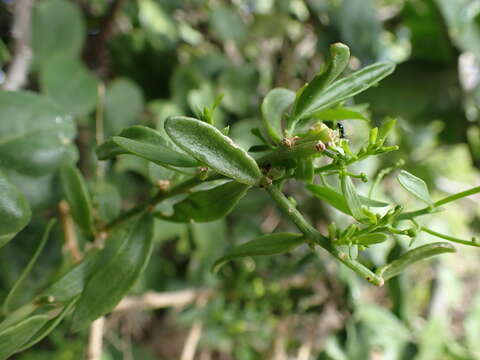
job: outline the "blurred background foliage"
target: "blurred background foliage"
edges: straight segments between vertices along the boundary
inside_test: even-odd
[[[4,95],[0,98],[0,163],[3,173],[26,195],[34,213],[46,215],[54,212],[60,199],[57,169],[62,163],[77,163],[88,180],[100,218],[109,221],[121,211],[148,197],[158,180],[180,180],[167,170],[125,154],[113,162],[98,165],[95,154],[96,143],[130,125],[144,124],[161,130],[164,119],[171,114],[194,115],[222,93],[224,98],[216,111],[217,121],[230,126],[232,137],[245,149],[256,143],[250,130],[260,124],[259,106],[268,89],[279,86],[297,89],[318,72],[332,43],[340,41],[351,47],[350,71],[382,59],[399,63],[394,74],[354,100],[377,124],[388,116],[399,119],[392,143],[401,144],[399,151],[362,162],[359,166],[369,177],[403,159],[407,170],[424,178],[436,199],[480,183],[480,0],[155,0],[39,0],[34,3],[31,37],[33,58],[26,88],[43,95],[26,94],[15,105]],[[203,324],[195,359],[330,359],[335,360],[392,359],[480,359],[480,309],[479,252],[474,248],[459,248],[460,254],[421,263],[379,289],[368,284],[321,252],[316,257],[303,247],[288,255],[241,260],[226,264],[217,276],[209,272],[213,261],[227,249],[263,233],[291,228],[262,192],[253,190],[225,220],[203,224],[177,224],[156,220],[154,255],[143,278],[134,287],[135,294],[207,287],[214,293],[205,304],[111,316],[107,321],[103,359],[178,359],[191,326]],[[25,265],[46,221],[38,217],[8,245],[0,250],[0,298],[4,297]],[[465,199],[448,207],[447,211],[423,218],[423,224],[465,239],[480,231],[480,210],[477,199]],[[88,332],[72,334],[64,323],[45,340],[14,358],[25,360],[84,358]],[[28,281],[33,294],[72,261],[64,252],[61,229],[57,229]],[[66,114],[52,125],[36,121],[43,137],[31,138],[23,151],[12,154],[1,140],[15,131],[10,124],[29,116],[49,116],[52,106]],[[307,195],[305,190],[292,182],[300,208],[324,231],[330,221],[346,221],[336,210]],[[0,1],[0,65],[4,72],[12,58],[13,41],[10,33],[14,1]],[[374,195],[413,208],[420,205],[399,190],[393,178],[387,177]],[[367,251],[370,263],[377,265],[410,245],[401,235],[394,241]],[[354,148],[368,134],[368,126],[360,120],[343,124]],[[432,241],[424,232],[415,242]],[[103,122],[103,135],[96,131],[99,119]],[[0,83],[6,74],[0,71]]]

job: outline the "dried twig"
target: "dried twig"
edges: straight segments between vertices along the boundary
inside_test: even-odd
[[[203,326],[203,322],[200,320],[196,320],[192,326],[187,337],[181,356],[181,360],[194,360],[196,351],[201,335]],[[197,297],[196,305],[199,307],[203,307],[206,303],[209,296],[208,294],[202,294]]]
[[[87,360],[100,360],[102,357],[103,336],[105,321],[105,317],[101,317],[96,320],[90,325],[90,332],[87,353]]]
[[[116,312],[121,311],[144,310],[155,309],[169,307],[182,307],[192,303],[202,297],[209,297],[213,294],[211,290],[205,289],[201,289],[197,290],[184,290],[180,291],[159,293],[155,292],[147,292],[141,296],[137,297],[132,296],[124,298],[117,306],[114,310]]]
[[[3,89],[12,91],[20,89],[25,84],[32,57],[32,52],[30,46],[31,22],[31,16],[33,4],[33,0],[18,0],[15,2],[14,13],[14,17],[12,29],[12,36],[14,40],[14,46],[13,57],[7,72],[5,81],[3,85]]]
[[[77,237],[76,235],[75,228],[71,214],[69,204],[65,200],[61,200],[58,206],[60,215],[60,217],[64,233],[65,247],[70,254],[75,262],[79,262],[82,258],[82,255],[78,247]]]

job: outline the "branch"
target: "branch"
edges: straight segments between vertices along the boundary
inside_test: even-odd
[[[6,79],[2,87],[5,90],[15,91],[19,89],[25,84],[32,57],[32,52],[30,46],[31,22],[31,16],[33,4],[33,0],[17,0],[15,4],[14,13],[14,19],[12,27],[12,37],[14,40],[14,47],[13,58],[11,62],[6,75]]]
[[[100,317],[91,324],[90,328],[90,332],[87,353],[87,360],[101,360],[102,356],[103,333],[104,329],[105,319],[104,317]]]
[[[82,255],[78,247],[78,243],[74,225],[70,210],[69,204],[63,199],[58,205],[62,227],[63,227],[64,235],[65,247],[72,257],[75,263],[77,263],[82,260]]]
[[[115,312],[141,310],[149,310],[170,307],[182,307],[192,303],[201,298],[210,298],[214,293],[210,290],[206,289],[190,290],[191,289],[179,291],[157,293],[159,292],[146,292],[145,294],[136,297],[132,296],[124,298],[113,311]]]

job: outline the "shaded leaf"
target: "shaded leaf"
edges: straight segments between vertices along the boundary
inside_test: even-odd
[[[295,100],[295,93],[290,90],[282,88],[275,88],[268,92],[263,101],[261,107],[263,123],[271,139],[274,143],[279,144],[283,138],[282,123],[282,116],[284,112]]]
[[[241,198],[245,195],[250,187],[247,185],[231,181],[227,183],[205,191],[199,191],[192,194],[180,202],[174,205],[174,213],[170,216],[161,216],[163,219],[175,222],[188,222],[192,221],[201,222],[210,222],[225,217],[234,207]]]
[[[3,167],[14,170],[19,173],[37,177],[52,172],[62,165],[73,163],[77,157],[76,148],[72,142],[75,135],[75,126],[72,117],[65,114],[65,112],[47,98],[33,93],[24,91],[18,92],[12,92],[0,91],[0,143],[0,162]]]
[[[177,116],[166,119],[165,130],[170,137],[178,146],[198,160],[222,175],[232,178],[237,181],[251,186],[257,185],[262,177],[260,170],[254,159],[249,156],[247,152],[234,143],[231,139],[224,135],[216,128],[208,124],[192,118]]]
[[[399,182],[406,190],[419,199],[429,205],[433,204],[426,184],[423,180],[404,170],[402,170],[397,177]]]
[[[387,280],[397,275],[403,271],[407,267],[414,263],[433,256],[438,255],[445,253],[452,253],[456,251],[454,247],[450,244],[446,242],[438,242],[421,246],[407,252],[402,255],[397,259],[386,265],[382,267],[377,270],[377,274]]]
[[[359,195],[357,192],[355,187],[350,177],[342,173],[340,176],[342,192],[344,196],[347,205],[352,215],[355,219],[359,221],[364,220],[365,216],[362,211],[362,206]]]
[[[138,218],[115,255],[88,279],[72,318],[72,328],[78,330],[88,325],[89,323],[113,309],[128,292],[148,264],[152,249],[153,227],[153,217],[149,214],[145,214]]]
[[[55,219],[52,219],[47,225],[36,249],[35,249],[31,258],[26,266],[23,270],[5,299],[3,305],[3,313],[7,314],[22,304],[17,304],[18,300],[18,294],[21,290],[25,280],[30,273],[33,267],[36,263],[39,257],[42,252],[45,245],[49,238],[52,228],[56,221]]]
[[[3,176],[3,175],[0,171],[0,217],[1,221],[0,234],[0,247],[4,246],[7,243],[20,231],[29,223],[31,216],[31,211],[29,205],[21,192]]]
[[[248,256],[262,256],[279,254],[290,251],[304,243],[304,236],[300,234],[288,233],[275,233],[273,234],[261,236],[253,240],[238,246],[234,248],[215,262],[212,270],[217,271],[221,265],[230,260]]]
[[[97,80],[94,75],[90,73],[86,67],[77,60],[72,58],[60,55],[61,56],[53,56],[41,70],[39,79],[42,91],[46,94],[67,112],[74,115],[86,115],[94,109],[97,101]]]
[[[85,182],[82,175],[76,166],[72,165],[61,167],[60,172],[60,178],[62,185],[64,195],[67,201],[70,206],[70,210],[74,220],[82,230],[89,234],[95,233],[92,206],[92,201]]]

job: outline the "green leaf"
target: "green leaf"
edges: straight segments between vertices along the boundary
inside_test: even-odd
[[[323,71],[319,74],[305,87],[303,89],[296,100],[293,113],[292,118],[297,120],[303,117],[307,113],[311,111],[321,99],[323,93],[327,86],[331,84],[343,71],[347,65],[350,57],[350,52],[348,47],[341,43],[335,43],[330,46],[330,59]]]
[[[147,266],[152,251],[153,225],[153,217],[149,214],[143,214],[136,222],[113,258],[96,271],[87,282],[72,318],[72,328],[78,330],[88,325],[89,323],[113,309],[128,292],[138,278]]]
[[[108,135],[116,134],[126,127],[135,124],[141,117],[144,107],[144,100],[141,88],[134,82],[127,78],[117,78],[111,82],[110,82],[106,90],[105,103],[105,117],[104,121],[105,133]]]
[[[0,248],[7,243],[20,231],[29,223],[31,216],[31,211],[28,203],[22,193],[18,191],[18,189],[6,179],[0,171],[0,217],[1,221],[0,234]]]
[[[56,221],[55,219],[52,219],[47,225],[37,247],[34,251],[32,256],[27,265],[23,270],[5,299],[3,305],[3,313],[7,314],[14,310],[15,308],[19,307],[18,300],[19,291],[21,290],[25,280],[31,271],[33,267],[37,261],[50,235],[50,233]]]
[[[250,256],[263,256],[279,254],[290,251],[304,243],[304,236],[300,234],[288,233],[276,233],[258,237],[246,243],[240,245],[234,248],[215,262],[213,266],[213,271],[217,271],[224,263],[233,259]]]
[[[342,79],[337,81],[330,85],[314,98],[314,100],[301,113],[297,111],[296,116],[291,118],[293,123],[299,120],[313,115],[321,110],[343,101],[360,93],[374,85],[394,71],[395,65],[390,62],[379,62],[366,67]]]
[[[396,124],[396,119],[392,118],[389,119],[383,122],[378,131],[377,142],[378,144],[378,142],[382,144],[384,143],[387,137],[394,128]]]
[[[199,161],[221,174],[231,178],[241,183],[253,186],[258,184],[262,177],[260,170],[254,159],[249,156],[247,152],[234,143],[231,139],[224,135],[216,128],[208,124],[192,118],[178,116],[174,116],[167,119],[165,123],[165,130],[175,144],[191,155]]]
[[[197,161],[185,154],[172,149],[167,140],[156,130],[143,126],[136,125],[125,129],[119,135],[114,137],[103,144],[97,150],[98,159],[104,160],[120,154],[132,154],[153,162],[156,164],[163,166],[194,167],[199,165]]]
[[[406,190],[419,199],[429,205],[433,204],[426,184],[423,180],[404,170],[402,170],[397,177],[399,182]]]
[[[354,238],[355,243],[356,243],[360,245],[371,245],[384,242],[388,239],[388,235],[382,232],[374,232],[372,233],[364,234]]]
[[[61,0],[47,0],[35,2],[32,20],[32,48],[35,63],[41,67],[49,61],[53,54],[59,54],[72,58],[76,58],[80,53],[82,49],[86,31],[81,11],[75,4],[69,1]]]
[[[437,242],[418,247],[405,253],[391,263],[386,265],[382,267],[377,270],[377,274],[387,280],[397,275],[403,271],[407,267],[414,263],[428,258],[433,256],[438,255],[445,253],[452,253],[456,251],[454,247],[450,244],[446,242]]]
[[[351,179],[348,175],[342,174],[340,176],[342,192],[348,207],[352,215],[356,220],[361,221],[365,218],[365,215],[363,214],[361,200]]]
[[[342,193],[338,192],[330,186],[325,186],[312,184],[308,184],[307,189],[312,192],[315,196],[328,203],[340,211],[351,216],[352,214]],[[390,205],[388,203],[372,200],[365,196],[359,195],[362,204],[368,207],[385,207]]]
[[[225,217],[234,207],[241,198],[245,195],[249,188],[248,185],[243,184],[232,181],[208,190],[195,192],[182,201],[174,205],[174,213],[170,216],[159,216],[164,219],[175,222],[188,222],[192,221],[199,222],[210,222]]]
[[[279,144],[283,138],[282,123],[282,116],[284,112],[295,100],[295,93],[290,90],[282,88],[275,88],[268,92],[263,101],[261,107],[263,122],[266,129],[271,139],[275,144]]]
[[[97,80],[94,75],[90,73],[86,67],[77,60],[66,56],[61,55],[59,56],[53,56],[46,65],[42,67],[39,78],[42,91],[69,113],[76,116],[87,115],[95,108],[97,100]]]
[[[31,339],[33,335],[43,327],[50,319],[50,315],[34,315],[0,332],[0,360],[6,359],[18,351]]]
[[[77,301],[78,301],[79,297],[76,297],[71,299],[55,317],[44,324],[28,341],[28,342],[23,344],[16,352],[21,352],[33,346],[42,340],[52,332],[60,323],[64,318],[73,308]]]
[[[333,121],[348,120],[357,119],[367,121],[369,121],[369,119],[359,112],[350,109],[345,107],[338,107],[336,108],[320,110],[312,115],[317,119],[327,121]]]
[[[88,234],[92,234],[95,232],[91,197],[89,193],[85,182],[82,175],[76,166],[72,165],[68,165],[60,168],[60,179],[62,184],[63,192],[69,205],[73,218],[80,228]]]
[[[12,92],[0,91],[0,143],[0,162],[1,166],[18,172],[22,174],[38,177],[52,172],[62,165],[72,163],[76,160],[77,156],[76,148],[72,142],[75,135],[75,125],[71,116],[66,115],[64,111],[45,97],[29,92]]]

